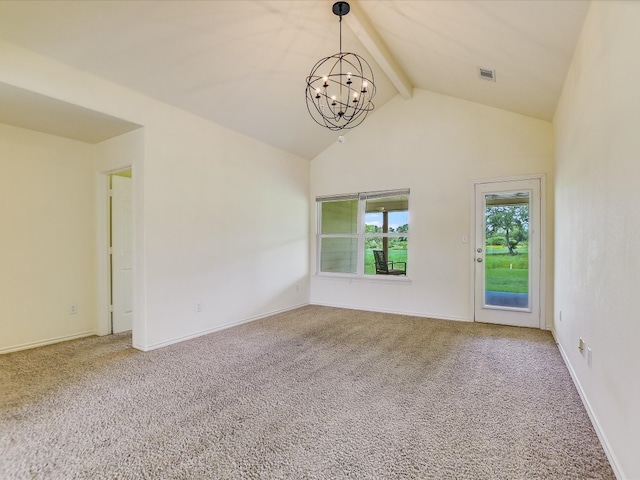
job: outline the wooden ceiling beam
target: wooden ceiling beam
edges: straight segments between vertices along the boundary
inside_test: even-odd
[[[344,20],[371,55],[399,92],[403,98],[408,99],[412,97],[413,90],[413,86],[405,73],[371,24],[366,15],[358,3],[354,0],[350,0],[349,4],[351,8],[350,13],[344,16]]]

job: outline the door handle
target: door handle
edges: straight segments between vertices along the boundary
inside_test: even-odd
[[[483,259],[482,258],[478,258],[475,260],[479,263],[482,263]]]

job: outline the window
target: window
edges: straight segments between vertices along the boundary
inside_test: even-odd
[[[407,249],[409,233],[408,204],[409,189],[373,192],[326,197],[317,197],[318,209],[318,272],[357,275],[392,275],[405,276],[407,269]],[[376,267],[374,251],[379,251],[388,268],[388,273]]]

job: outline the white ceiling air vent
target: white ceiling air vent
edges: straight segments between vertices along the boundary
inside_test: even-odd
[[[496,80],[495,70],[487,69],[479,67],[478,66],[479,77],[486,80],[495,82]]]

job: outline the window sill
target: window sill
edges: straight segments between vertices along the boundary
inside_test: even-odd
[[[338,280],[350,283],[354,282],[371,283],[378,283],[402,285],[410,285],[412,282],[411,278],[405,276],[383,275],[365,275],[343,274],[322,273],[318,273],[314,275],[317,279],[330,280]]]

